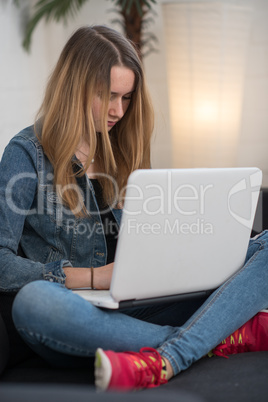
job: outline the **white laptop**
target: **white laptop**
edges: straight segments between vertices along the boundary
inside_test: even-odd
[[[244,263],[258,199],[263,173],[257,168],[210,168],[206,169],[162,169],[136,170],[129,177],[110,290],[104,291],[84,289],[73,291],[95,305],[102,307],[114,309],[171,301],[209,294],[237,271]]]

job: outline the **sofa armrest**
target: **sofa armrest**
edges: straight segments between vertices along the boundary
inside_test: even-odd
[[[261,232],[266,229],[268,229],[268,188],[262,188],[260,192],[260,194],[258,202],[257,209],[255,217],[253,226],[252,235],[253,236]]]

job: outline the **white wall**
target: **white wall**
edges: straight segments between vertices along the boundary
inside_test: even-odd
[[[0,156],[9,139],[21,129],[33,122],[35,114],[40,104],[47,78],[56,61],[63,46],[68,38],[75,29],[81,25],[94,23],[110,25],[115,15],[107,11],[114,7],[111,1],[104,0],[91,0],[86,3],[73,22],[67,25],[41,22],[34,34],[31,52],[29,56],[21,47],[22,34],[21,25],[21,11],[14,6],[12,0],[0,0]],[[268,148],[268,115],[266,111],[268,98],[268,0],[209,0],[237,3],[249,3],[253,10],[247,59],[246,77],[242,118],[237,159],[237,166],[256,165],[264,170],[264,184],[268,187],[268,159],[266,155]],[[172,167],[172,141],[170,131],[166,69],[165,47],[161,3],[167,3],[167,0],[160,0],[154,8],[156,13],[155,21],[148,29],[158,37],[158,53],[151,54],[144,61],[149,85],[153,98],[156,115],[156,124],[152,148],[152,155],[153,167]],[[203,0],[184,0],[199,2]],[[24,12],[28,12],[25,6]],[[119,29],[118,25],[113,27]]]

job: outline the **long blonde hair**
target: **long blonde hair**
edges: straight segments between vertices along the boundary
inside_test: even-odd
[[[100,177],[105,202],[111,205],[114,201],[115,189],[112,181],[103,178],[108,175],[114,179],[120,192],[125,187],[129,174],[137,168],[150,168],[150,143],[154,120],[152,104],[146,85],[142,64],[134,47],[127,39],[115,30],[103,26],[81,27],[69,39],[62,52],[48,83],[42,105],[37,116],[42,125],[41,135],[37,133],[46,155],[54,167],[54,183],[63,202],[77,215],[84,214],[85,210],[77,209],[79,197],[75,189],[76,181],[76,175],[84,175],[94,155],[101,161],[102,171]],[[110,81],[111,67],[120,65],[131,69],[135,75],[135,89],[129,107],[123,118],[108,132],[107,127],[107,117],[110,92]],[[81,141],[87,142],[90,150],[87,164],[78,173],[74,171],[74,162],[73,157]],[[96,132],[91,108],[93,96],[101,92],[103,116],[101,127],[101,134]]]

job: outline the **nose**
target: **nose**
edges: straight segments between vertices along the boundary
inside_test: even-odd
[[[109,108],[109,112],[108,112],[110,116],[115,117],[119,119],[121,119],[124,115],[125,111],[123,105],[123,103],[121,97],[110,102]]]

